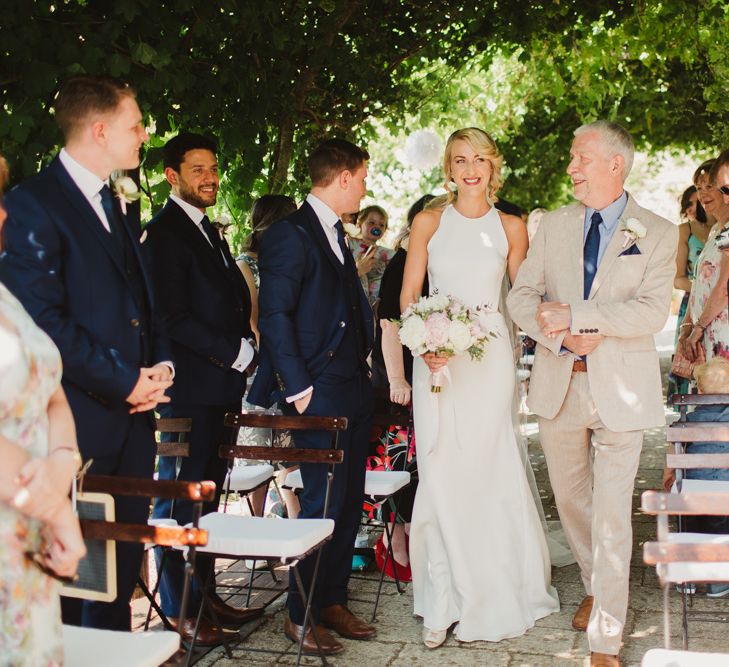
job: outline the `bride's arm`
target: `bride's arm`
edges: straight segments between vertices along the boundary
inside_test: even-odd
[[[525,225],[521,218],[511,215],[507,215],[500,213],[502,223],[509,247],[507,261],[507,268],[512,286],[514,284],[519,269],[526,256],[529,246],[528,233]]]
[[[408,306],[420,298],[427,269],[428,257],[427,245],[438,227],[442,211],[432,210],[427,210],[417,214],[412,224],[400,298],[401,311],[404,312]]]

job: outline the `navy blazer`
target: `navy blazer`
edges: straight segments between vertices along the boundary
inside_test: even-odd
[[[4,251],[0,257],[0,280],[13,292],[36,322],[51,338],[60,350],[63,363],[63,385],[75,418],[79,444],[84,456],[114,455],[124,443],[129,406],[125,400],[138,380],[140,367],[173,359],[153,316],[147,327],[142,326],[145,317],[133,294],[118,246],[58,158],[36,176],[12,190],[5,199],[8,216],[4,230]],[[138,228],[125,219],[125,227],[137,258],[151,313],[154,307],[151,285],[141,253]],[[144,359],[144,335],[152,337],[151,359]]]
[[[240,400],[245,392],[247,375],[231,368],[240,351],[241,340],[253,336],[250,325],[251,301],[248,287],[230,252],[226,242],[221,239],[221,248],[226,256],[228,267],[223,264],[219,251],[211,246],[185,211],[170,199],[165,206],[146,226],[147,238],[144,244],[152,262],[152,272],[158,310],[170,339],[176,366],[175,383],[168,393],[174,402],[192,405],[227,405]]]
[[[258,371],[248,399],[252,403],[267,407],[273,403],[297,394],[309,387],[324,371],[343,339],[347,304],[341,263],[332,250],[318,217],[307,202],[299,210],[272,225],[262,236],[258,262],[260,278],[259,307],[259,328],[261,335],[261,357]],[[355,273],[353,277],[357,287],[365,336],[366,353],[371,350],[374,336],[374,317],[366,296]]]

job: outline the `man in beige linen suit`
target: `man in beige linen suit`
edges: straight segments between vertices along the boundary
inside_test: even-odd
[[[574,195],[580,202],[545,215],[507,301],[512,319],[538,343],[527,403],[539,418],[539,433],[563,527],[581,570],[586,596],[573,619],[573,627],[587,631],[593,665],[617,665],[627,607],[632,536],[631,503],[644,429],[664,426],[660,370],[653,334],[661,330],[669,313],[678,233],[675,225],[639,206],[622,188],[633,161],[633,143],[629,133],[617,124],[600,121],[576,129],[567,171],[573,181]]]

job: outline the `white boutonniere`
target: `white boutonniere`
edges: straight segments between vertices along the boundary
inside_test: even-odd
[[[346,235],[352,239],[360,239],[361,235],[360,230],[358,226],[350,223],[343,223],[343,227]]]
[[[640,221],[635,218],[629,218],[623,221],[620,228],[624,235],[623,249],[624,247],[625,249],[629,242],[644,238],[646,235],[647,231],[645,227]]]
[[[113,181],[113,191],[119,200],[122,211],[126,216],[126,205],[131,203],[139,199],[141,195],[136,184],[132,178],[128,176],[123,176]]]
[[[216,230],[222,238],[228,228],[232,226],[233,222],[231,217],[227,214],[223,213],[214,218],[211,222],[212,225]]]

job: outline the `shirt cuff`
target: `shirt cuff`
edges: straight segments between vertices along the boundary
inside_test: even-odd
[[[174,379],[175,375],[175,367],[172,361],[168,360],[165,360],[157,363],[168,366],[171,372],[171,379]]]
[[[254,357],[255,351],[249,340],[245,339],[241,339],[241,346],[237,357],[231,367],[242,374],[247,369]]]
[[[286,400],[287,403],[293,403],[298,400],[305,397],[313,391],[313,385],[303,391],[293,396],[287,397]]]

